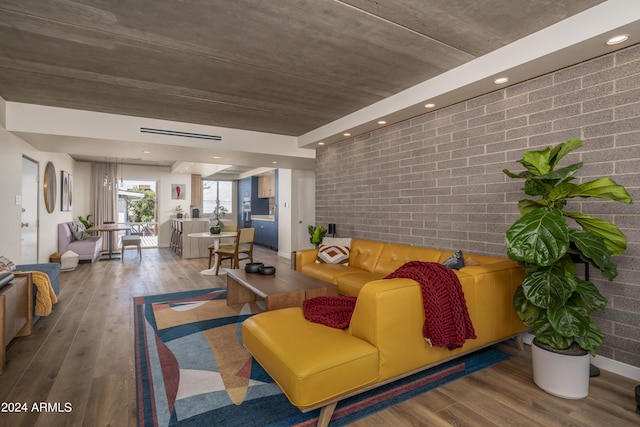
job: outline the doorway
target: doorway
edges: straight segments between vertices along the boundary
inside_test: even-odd
[[[22,190],[20,200],[15,201],[21,205],[21,264],[34,264],[38,262],[38,202],[39,198],[38,181],[38,172],[39,164],[26,157],[22,157]]]
[[[125,180],[121,179],[118,186],[117,223],[125,223],[131,226],[130,234],[139,235],[142,239],[142,247],[158,247],[158,234],[156,190],[157,186],[156,181],[133,180]]]

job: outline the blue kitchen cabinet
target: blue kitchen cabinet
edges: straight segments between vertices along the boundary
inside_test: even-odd
[[[277,222],[273,221],[259,220],[252,220],[252,225],[255,229],[254,243],[271,248],[277,251],[278,243]]]

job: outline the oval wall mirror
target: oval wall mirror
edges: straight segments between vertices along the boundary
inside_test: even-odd
[[[56,196],[57,192],[56,183],[56,174],[55,167],[52,162],[48,162],[45,169],[43,185],[44,191],[44,196],[45,204],[47,212],[51,213],[54,211],[56,203]]]

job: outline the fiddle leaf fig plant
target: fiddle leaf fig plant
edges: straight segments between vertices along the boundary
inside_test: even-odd
[[[323,225],[317,226],[308,225],[308,230],[310,237],[310,243],[314,245],[317,249],[319,247],[323,240],[327,232],[326,228]]]
[[[520,162],[526,170],[517,174],[504,169],[504,173],[511,178],[525,180],[523,192],[534,199],[520,200],[518,205],[521,216],[506,232],[507,255],[518,263],[527,271],[523,282],[516,290],[513,301],[519,316],[527,326],[531,326],[538,341],[558,350],[565,350],[575,343],[594,356],[597,348],[603,344],[604,336],[589,314],[604,310],[607,302],[594,284],[577,277],[575,261],[586,262],[599,270],[603,276],[611,280],[617,276],[617,267],[610,257],[626,251],[626,236],[612,223],[583,213],[566,211],[567,200],[574,198],[600,198],[629,204],[633,202],[626,189],[609,178],[601,178],[579,184],[574,183],[574,175],[584,166],[581,162],[558,168],[559,162],[568,154],[582,146],[580,139],[571,139],[552,148],[536,151],[525,152]]]

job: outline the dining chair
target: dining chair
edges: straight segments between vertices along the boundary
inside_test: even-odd
[[[224,260],[231,260],[231,268],[239,268],[239,260],[248,259],[253,263],[253,249],[255,232],[255,228],[242,228],[239,232],[235,242],[232,248],[227,247],[227,245],[221,245],[215,253],[217,257],[215,275],[218,275],[221,264]]]
[[[226,238],[221,238],[219,243],[218,248],[222,247],[228,250],[233,250],[235,247],[235,243],[236,237],[230,237]],[[216,249],[215,247],[215,243],[208,246],[209,253],[209,257],[208,268],[211,269],[214,255]],[[222,231],[227,232],[238,232],[238,226],[234,224],[225,224]]]
[[[121,237],[121,259],[124,263],[125,249],[126,246],[136,246],[138,253],[140,262],[142,260],[141,243],[141,236],[137,235],[125,235]]]

